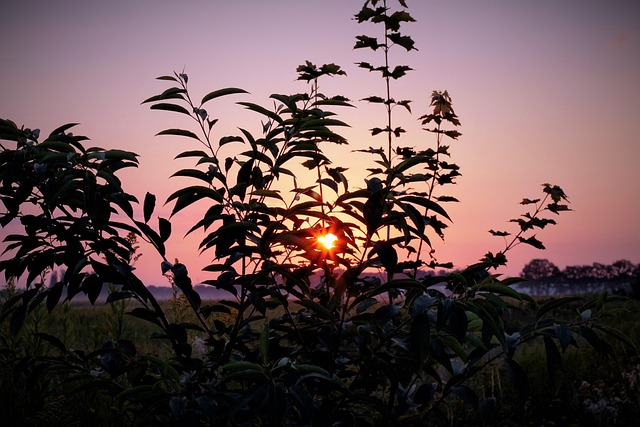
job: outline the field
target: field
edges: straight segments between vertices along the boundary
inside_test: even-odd
[[[58,356],[62,348],[84,352],[94,351],[117,340],[129,340],[136,343],[134,358],[149,355],[167,359],[172,350],[162,341],[151,337],[160,330],[148,322],[125,313],[136,306],[124,300],[109,304],[67,303],[54,309],[50,316],[42,305],[30,314],[25,326],[15,334],[5,320],[2,333],[7,339],[0,354],[0,409],[4,420],[13,420],[11,425],[35,426],[40,425],[114,425],[133,422],[126,402],[78,385],[67,373],[39,372],[28,364],[30,357]],[[526,370],[531,378],[532,397],[526,401],[521,400],[509,381],[502,363],[494,363],[469,384],[481,397],[494,396],[497,411],[477,414],[457,399],[443,406],[444,412],[434,415],[434,425],[476,425],[480,420],[488,425],[590,425],[594,426],[633,425],[640,413],[640,360],[620,346],[615,347],[614,355],[606,358],[596,354],[578,341],[563,353],[562,372],[558,384],[551,384],[547,372],[544,346],[539,341],[522,349],[517,359]],[[620,302],[618,314],[608,321],[630,337],[636,345],[640,345],[640,301],[630,299]],[[165,310],[174,321],[192,322],[185,301],[178,298],[163,302]],[[530,318],[530,311],[515,309],[506,316],[506,330],[515,331]],[[197,331],[190,331],[190,339],[196,356],[204,356],[207,350]],[[59,343],[50,337],[59,337]],[[569,306],[565,314],[571,315]]]

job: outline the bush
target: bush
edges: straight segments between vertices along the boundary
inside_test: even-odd
[[[448,144],[458,139],[460,123],[448,92],[433,91],[429,111],[418,119],[436,142],[426,150],[397,145],[404,128],[392,124],[396,107],[411,111],[410,101],[391,97],[391,84],[412,69],[405,65],[388,66],[390,49],[414,50],[413,40],[400,29],[413,20],[402,0],[397,11],[376,0],[366,2],[355,20],[384,26],[384,39],[358,35],[355,47],[380,52],[382,66],[360,61],[360,68],[381,74],[387,94],[364,99],[385,109],[385,123],[370,132],[384,138],[386,147],[357,150],[372,155],[370,176],[362,189],[350,187],[345,167],[335,166],[323,151],[325,144],[348,142],[336,130],[346,125],[333,110],[353,105],[345,96],[324,96],[318,83],[326,76],[344,75],[339,65],[305,63],[298,68],[300,79],[308,83],[307,93],[271,96],[272,109],[247,101],[238,103],[259,115],[262,123],[256,134],[241,126],[239,135],[215,137],[216,122],[209,105],[219,97],[246,93],[237,87],[214,90],[195,102],[185,73],[161,76],[171,87],[145,101],[153,109],[182,114],[191,120],[196,130],[169,128],[158,134],[189,139],[195,145],[177,156],[195,163],[173,175],[192,178],[195,184],[176,190],[166,201],[173,203],[172,217],[198,202],[208,207],[189,232],[203,232],[200,249],[215,258],[204,270],[213,274],[205,283],[227,293],[228,297],[205,305],[194,288],[185,264],[168,262],[165,244],[172,232],[170,219],[154,217],[156,197],[148,192],[142,202],[142,220],[134,211],[135,198],[126,192],[116,173],[139,162],[134,153],[83,146],[86,138],[66,132],[74,125],[61,126],[39,143],[39,132],[1,120],[0,137],[11,144],[0,152],[1,195],[6,211],[0,217],[3,227],[18,220],[25,232],[5,237],[11,255],[0,263],[6,278],[22,278],[27,288],[4,302],[0,319],[9,323],[3,333],[4,353],[17,369],[44,387],[45,402],[52,391],[71,399],[90,389],[111,408],[93,421],[108,424],[123,419],[142,425],[210,424],[249,425],[416,425],[449,423],[441,408],[455,397],[477,411],[478,420],[490,420],[496,409],[496,396],[480,397],[466,384],[495,361],[500,359],[516,390],[526,399],[531,392],[526,373],[514,357],[519,346],[540,338],[544,343],[550,376],[557,377],[563,352],[581,336],[602,354],[612,350],[603,335],[633,344],[616,331],[599,322],[611,298],[605,296],[580,305],[575,320],[555,320],[548,315],[575,299],[558,299],[539,306],[535,320],[516,331],[505,327],[504,316],[524,301],[535,307],[535,300],[509,287],[519,279],[502,279],[491,270],[507,262],[506,253],[519,244],[544,247],[532,232],[556,221],[545,216],[568,210],[566,193],[556,185],[544,184],[542,198],[522,200],[531,210],[515,220],[517,232],[490,231],[508,239],[505,248],[460,271],[443,276],[429,273],[452,266],[433,257],[430,238],[442,237],[450,219],[443,205],[457,200],[440,191],[460,176],[458,165],[451,163]],[[105,285],[115,286],[107,301],[136,300],[128,314],[148,321],[159,329],[152,336],[171,345],[171,358],[139,353],[136,342],[120,337],[91,350],[74,349],[52,334],[37,334],[53,351],[34,355],[16,344],[26,319],[44,304],[48,311],[84,292],[94,303]],[[134,272],[135,246],[129,232],[148,242],[164,258],[161,268],[183,295],[195,319],[189,322],[171,318]],[[197,352],[189,335],[198,334]]]

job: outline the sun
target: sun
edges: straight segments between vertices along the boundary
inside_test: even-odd
[[[338,239],[334,234],[328,233],[327,234],[319,236],[317,239],[319,243],[320,243],[327,249],[331,249],[333,248],[335,243]]]

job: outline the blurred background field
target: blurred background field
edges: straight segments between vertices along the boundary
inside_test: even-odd
[[[137,306],[133,301],[121,300],[110,303],[69,302],[57,307],[49,315],[42,304],[30,313],[24,327],[18,332],[12,333],[10,324],[5,320],[1,326],[8,341],[3,343],[0,355],[0,413],[13,414],[9,419],[22,419],[25,426],[48,425],[84,425],[88,422],[98,425],[112,425],[129,422],[126,402],[116,401],[113,397],[88,390],[78,393],[70,391],[76,386],[57,378],[46,384],[38,382],[36,373],[20,372],[25,356],[60,356],[60,345],[70,350],[88,353],[117,342],[136,342],[136,348],[131,357],[155,356],[168,361],[172,353],[165,340],[152,338],[161,331],[150,322],[127,314]],[[598,354],[583,342],[577,341],[562,353],[563,364],[559,382],[552,384],[547,373],[545,347],[541,340],[522,348],[517,359],[531,377],[531,398],[523,402],[509,380],[502,361],[495,361],[468,385],[482,398],[494,396],[495,408],[480,408],[480,415],[457,399],[451,399],[439,414],[434,415],[433,425],[475,425],[479,419],[487,425],[530,425],[621,426],[634,425],[640,414],[640,360],[615,342],[608,358]],[[616,316],[607,319],[608,323],[627,335],[636,346],[640,346],[640,300],[622,297],[617,304]],[[176,295],[161,302],[171,321],[188,325],[195,322],[184,298]],[[514,303],[514,307],[504,314],[506,330],[511,333],[532,320],[533,312],[525,303]],[[189,339],[196,356],[205,356],[204,333],[189,329]],[[570,318],[582,303],[577,301],[573,306],[566,306],[556,316]],[[214,313],[209,320],[229,321],[225,313]],[[548,301],[550,296],[537,299],[540,304]],[[60,343],[54,342],[52,337],[59,337]]]

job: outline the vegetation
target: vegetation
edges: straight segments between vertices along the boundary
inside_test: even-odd
[[[562,270],[547,259],[533,259],[523,269],[521,277],[527,281],[519,285],[519,289],[539,295],[546,294],[578,294],[608,291],[635,296],[634,279],[640,277],[640,267],[627,260],[620,260],[608,265],[597,263],[581,266],[568,266]]]
[[[240,88],[222,88],[206,94],[198,101],[188,88],[188,75],[181,73],[159,77],[171,87],[145,101],[152,109],[182,114],[194,127],[160,130],[159,135],[186,138],[192,145],[176,157],[193,160],[194,166],[173,175],[192,178],[194,183],[173,193],[166,201],[173,203],[173,216],[197,203],[207,208],[189,232],[203,234],[199,249],[213,257],[205,284],[227,292],[226,299],[205,304],[191,282],[186,265],[169,261],[170,219],[153,217],[157,198],[148,192],[141,204],[141,215],[134,210],[137,200],[124,189],[117,172],[138,163],[135,153],[84,146],[86,138],[68,133],[74,124],[64,125],[39,142],[39,132],[0,120],[0,195],[5,209],[0,215],[2,227],[19,222],[24,230],[5,237],[8,255],[0,264],[7,281],[24,280],[26,290],[13,289],[1,309],[3,368],[15,373],[3,375],[3,389],[28,406],[13,405],[10,416],[62,414],[56,422],[104,425],[450,425],[456,400],[472,408],[474,423],[502,423],[527,417],[526,410],[504,411],[503,394],[484,382],[495,367],[506,375],[524,403],[533,391],[520,355],[535,342],[544,347],[549,380],[558,385],[564,354],[585,342],[603,357],[616,351],[609,341],[620,341],[628,352],[635,352],[633,342],[605,322],[617,299],[604,295],[591,300],[565,298],[540,303],[511,287],[519,279],[503,279],[492,270],[507,262],[506,254],[520,243],[545,248],[533,231],[556,223],[554,217],[568,209],[566,195],[558,185],[544,184],[541,198],[521,201],[530,210],[515,220],[516,231],[490,231],[506,239],[505,248],[460,271],[444,276],[424,274],[424,270],[451,266],[436,259],[430,240],[443,236],[450,219],[444,206],[457,200],[443,192],[460,174],[458,166],[451,162],[448,144],[458,140],[460,123],[448,92],[433,91],[428,111],[419,118],[433,144],[421,143],[420,148],[399,145],[404,129],[396,123],[397,109],[412,111],[411,102],[392,98],[392,83],[412,70],[408,65],[390,65],[391,49],[415,50],[414,42],[402,29],[413,20],[404,1],[367,0],[355,20],[379,25],[381,37],[358,36],[355,47],[379,54],[378,63],[359,62],[360,68],[380,74],[386,95],[365,98],[385,110],[385,122],[371,129],[372,138],[384,138],[383,147],[357,150],[372,156],[369,178],[361,188],[351,186],[344,168],[333,164],[322,149],[328,144],[347,144],[337,130],[346,125],[334,111],[353,106],[345,96],[327,96],[319,89],[324,77],[344,75],[339,65],[305,63],[298,68],[299,79],[307,83],[307,93],[271,95],[272,109],[253,102],[238,102],[261,117],[257,132],[241,126],[238,135],[218,136],[210,105],[221,97],[246,93]],[[102,322],[112,332],[103,343],[74,343],[71,319],[59,330],[43,329],[42,323],[63,311],[74,297],[84,293],[93,304],[105,286],[111,286],[109,319]],[[134,271],[137,238],[146,240],[164,258],[161,268],[182,295],[170,308],[157,301]],[[126,330],[125,313],[151,325],[145,333],[164,347],[147,346],[138,329]],[[508,324],[512,311],[531,310],[533,315],[520,324]],[[91,409],[75,417],[61,408],[81,403]],[[553,314],[571,305],[571,316]],[[371,274],[382,271],[384,281]]]

